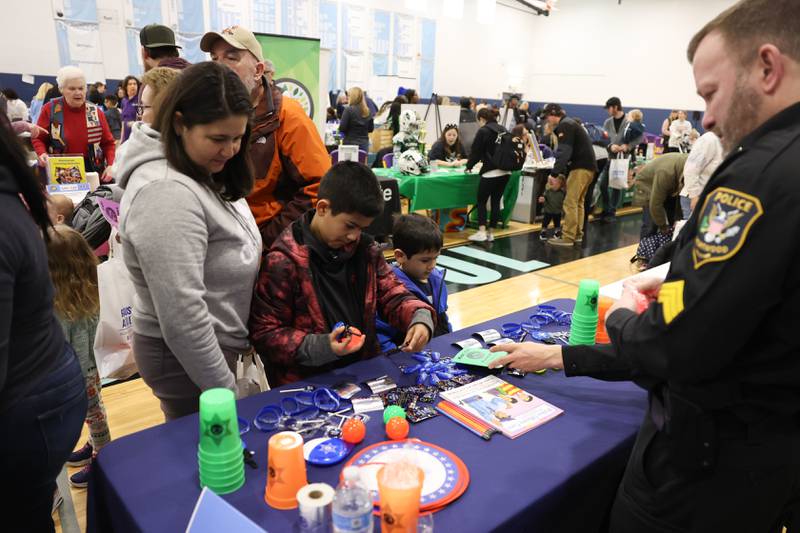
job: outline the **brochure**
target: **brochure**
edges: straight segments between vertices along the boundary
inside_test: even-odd
[[[448,391],[440,392],[441,398],[461,408],[490,425],[508,437],[512,439],[545,423],[562,414],[563,410],[495,376],[488,376],[474,382]]]

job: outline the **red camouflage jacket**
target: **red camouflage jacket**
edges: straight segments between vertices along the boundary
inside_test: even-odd
[[[412,295],[396,277],[378,247],[370,237],[363,235],[359,242],[352,245],[366,247],[367,267],[364,318],[366,340],[362,350],[331,364],[317,367],[302,366],[295,362],[295,355],[307,334],[330,333],[311,275],[309,247],[302,243],[302,220],[298,220],[285,229],[273,244],[262,265],[256,286],[251,311],[249,328],[252,343],[263,359],[271,385],[275,386],[291,382],[363,359],[368,359],[380,353],[375,327],[376,312],[380,310],[382,316],[388,317],[392,326],[403,331],[407,329],[417,309],[428,309],[435,321],[435,315],[432,308]]]

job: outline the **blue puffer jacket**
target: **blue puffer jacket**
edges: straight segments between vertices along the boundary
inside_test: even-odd
[[[444,280],[444,272],[435,267],[428,279],[433,295],[433,306],[437,313],[437,326],[433,336],[441,335],[452,331],[452,327],[446,317],[447,306],[447,289]],[[376,315],[376,331],[382,352],[387,352],[396,348],[397,346],[393,339],[402,338],[401,332],[391,326],[380,315]],[[414,296],[427,304],[430,304],[427,297],[417,285],[398,265],[392,265],[395,275]]]

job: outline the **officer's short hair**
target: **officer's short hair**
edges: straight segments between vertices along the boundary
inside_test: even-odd
[[[714,32],[720,32],[728,46],[736,55],[741,65],[749,65],[756,59],[758,48],[764,44],[771,43],[778,47],[782,52],[796,61],[800,62],[800,34],[795,23],[788,22],[800,20],[800,3],[796,0],[740,0],[737,4],[724,11],[714,19],[705,25],[692,39],[688,47],[687,54],[690,63],[692,62],[698,47],[705,37]]]

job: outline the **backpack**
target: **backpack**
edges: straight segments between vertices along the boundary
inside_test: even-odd
[[[496,132],[497,136],[495,142],[494,150],[490,159],[495,168],[506,171],[516,171],[522,169],[526,156],[524,148],[524,144],[521,140],[514,138],[510,132],[500,125],[492,124],[491,130]]]
[[[583,123],[583,126],[587,133],[593,145],[604,147],[608,147],[610,140],[607,132],[599,125],[591,123]]]
[[[92,250],[97,248],[110,238],[111,231],[111,226],[105,218],[100,210],[97,202],[97,198],[113,199],[114,191],[109,186],[101,185],[94,191],[89,193],[74,210],[72,221],[72,227],[84,237]]]

